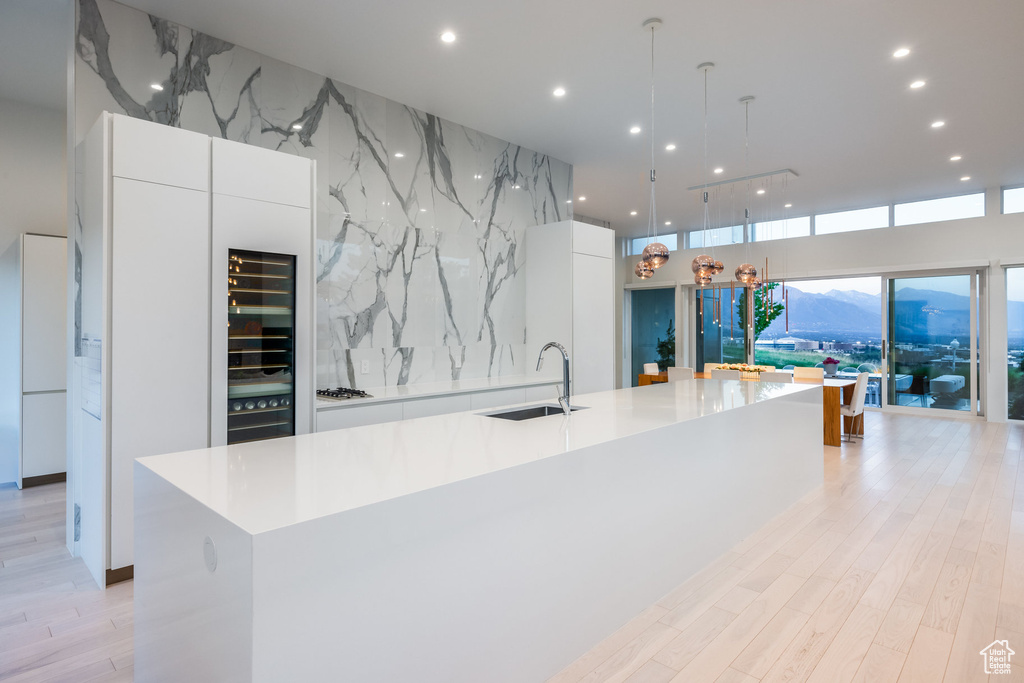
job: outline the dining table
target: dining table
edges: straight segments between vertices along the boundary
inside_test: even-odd
[[[856,419],[852,417],[843,417],[841,413],[841,405],[850,405],[857,378],[841,377],[825,377],[820,379],[814,378],[794,378],[794,384],[815,384],[823,386],[823,441],[826,446],[841,446],[844,431],[856,435],[863,435],[863,419]],[[656,375],[640,375],[638,385],[643,386],[661,382],[667,382],[667,372]],[[710,373],[697,372],[694,377],[698,379],[711,379]],[[759,381],[753,377],[743,377],[741,381]]]

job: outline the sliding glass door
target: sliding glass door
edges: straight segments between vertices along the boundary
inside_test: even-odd
[[[1007,330],[1008,414],[1009,419],[1024,420],[1024,374],[1022,366],[1024,362],[1024,267],[1015,267],[1006,269],[1007,297]]]
[[[887,346],[886,403],[891,406],[979,413],[978,386],[980,356],[978,338],[978,277],[976,272],[935,276],[891,277],[887,279]]]

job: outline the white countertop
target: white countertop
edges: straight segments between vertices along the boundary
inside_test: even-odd
[[[518,422],[485,416],[495,410],[463,412],[243,444],[141,458],[137,461],[242,529],[255,534],[419,492],[578,449],[769,400],[820,389],[820,385],[710,380],[694,380],[573,396],[573,406],[587,406],[570,417],[556,415]]]
[[[433,382],[399,386],[375,387],[362,389],[372,396],[367,398],[339,400],[316,398],[316,411],[363,406],[371,404],[458,394],[561,383],[561,376],[553,377],[515,375],[501,377],[469,379],[454,381]]]

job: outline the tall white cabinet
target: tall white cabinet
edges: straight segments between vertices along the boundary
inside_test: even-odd
[[[85,195],[82,199],[80,314],[72,402],[72,475],[79,520],[77,549],[100,586],[131,577],[134,545],[132,466],[134,458],[226,444],[227,414],[227,368],[228,248],[275,251],[297,255],[296,317],[295,368],[295,432],[312,432],[313,357],[312,324],[313,163],[309,160],[123,116],[104,113],[82,144]]]
[[[535,355],[548,340],[562,343],[570,353],[572,383],[571,390],[574,395],[614,389],[614,231],[576,221],[563,222],[529,227],[526,232],[526,315],[527,373],[547,377],[561,377],[561,360],[550,350],[540,373],[535,372]]]
[[[66,469],[65,429],[66,413],[66,237],[25,234],[18,237],[0,259],[0,376],[4,377],[0,385],[0,483],[16,482],[19,488],[62,480]]]

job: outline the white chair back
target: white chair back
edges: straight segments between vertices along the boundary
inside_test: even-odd
[[[719,363],[704,363],[704,373],[709,376],[712,372],[712,371],[720,367],[722,365]]]
[[[807,367],[794,367],[793,372],[793,379],[815,379],[824,380],[824,369],[815,367],[811,368]]]
[[[766,372],[762,371],[759,376],[759,381],[783,383],[792,383],[794,378],[792,374],[787,372],[778,372],[768,371]]]
[[[669,366],[667,369],[668,376],[668,381],[671,382],[682,380],[692,380],[695,376],[694,369],[686,367],[677,367]]]
[[[854,388],[853,395],[851,399],[851,412],[855,415],[862,413],[864,409],[865,403],[867,386],[870,373],[863,372],[858,374]]]
[[[644,374],[651,375],[656,375],[660,373],[659,368],[657,363],[644,363],[643,370]]]
[[[711,372],[712,379],[727,380],[741,380],[741,374],[739,370],[724,370],[715,368]]]
[[[759,367],[763,368],[763,371],[774,371],[776,370],[776,366],[766,365],[759,365]]]

